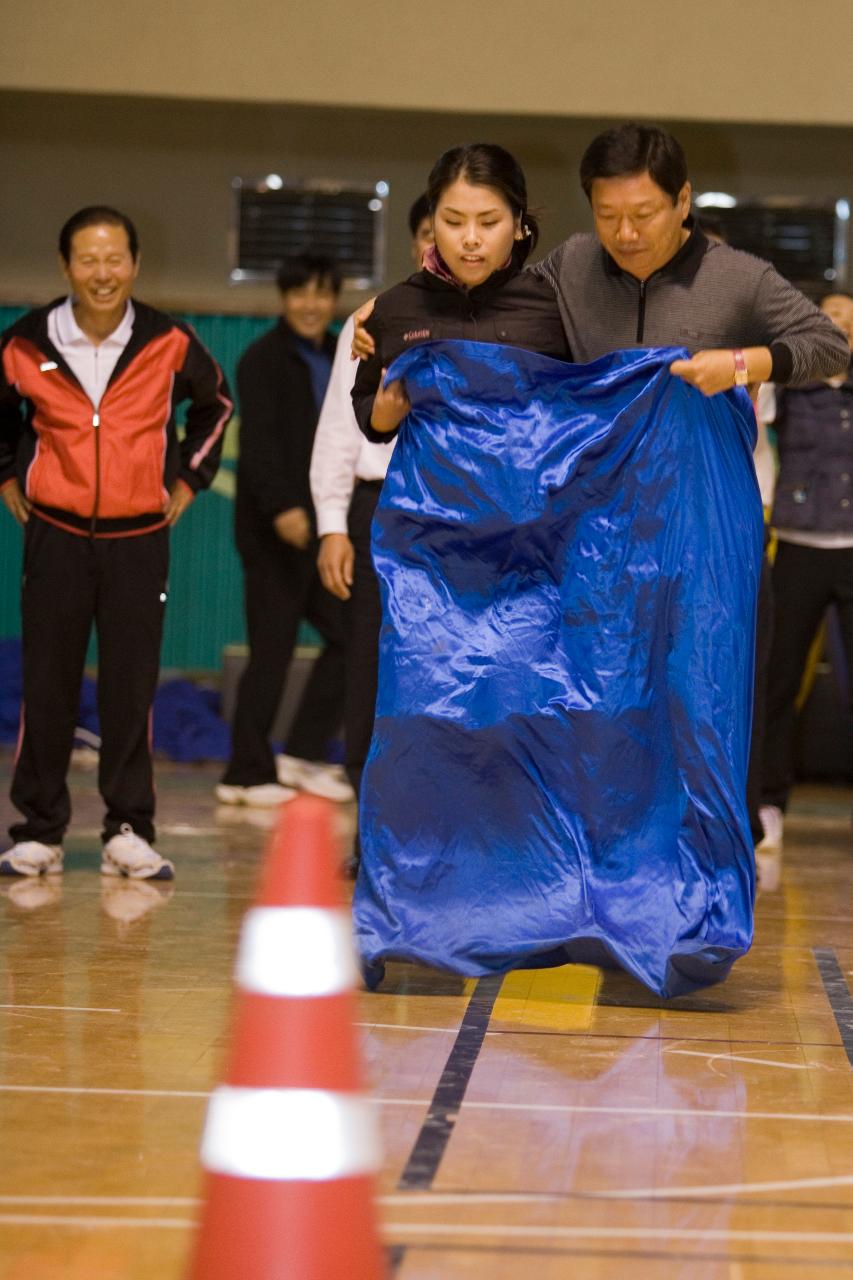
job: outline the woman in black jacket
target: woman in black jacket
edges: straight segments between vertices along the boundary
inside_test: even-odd
[[[525,348],[556,358],[571,359],[554,291],[548,282],[521,270],[538,237],[538,226],[527,206],[525,174],[511,154],[494,144],[470,144],[445,151],[431,171],[427,190],[436,241],[425,255],[423,269],[379,296],[366,326],[376,345],[376,354],[360,363],[352,395],[361,430],[373,441],[390,441],[410,407],[400,381],[381,388],[384,373],[394,358],[412,346],[430,340],[457,339],[496,343]]]

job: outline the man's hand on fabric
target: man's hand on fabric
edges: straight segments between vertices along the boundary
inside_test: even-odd
[[[410,410],[411,405],[405,391],[405,384],[400,380],[396,380],[386,385],[380,385],[375,397],[371,417],[371,427],[380,432],[390,432],[396,429]],[[386,371],[382,370],[383,380]]]
[[[349,536],[341,533],[331,533],[324,536],[321,541],[317,562],[319,574],[323,585],[331,594],[342,600],[350,599],[354,567],[354,548]]]
[[[375,342],[364,326],[374,310],[375,299],[370,299],[354,313],[354,332],[351,349],[351,360],[367,359],[375,353]]]
[[[709,396],[731,389],[735,384],[735,369],[733,353],[729,350],[707,350],[698,352],[691,358],[677,360],[670,365],[670,372],[695,387],[705,395]]]
[[[30,516],[31,504],[24,494],[16,478],[1,489],[0,494],[14,519],[22,526],[26,524]]]
[[[301,550],[306,550],[311,540],[311,524],[307,511],[301,507],[294,507],[278,514],[274,519],[273,523],[276,534],[283,541],[289,545]]]
[[[701,350],[688,359],[677,360],[670,365],[670,372],[694,386],[705,395],[709,396],[731,389],[735,384],[735,355],[731,349]],[[759,382],[770,380],[772,365],[772,355],[766,346],[744,349],[743,354],[751,382]]]
[[[164,509],[166,520],[169,525],[175,525],[194,499],[195,494],[187,485],[178,479],[172,487]]]

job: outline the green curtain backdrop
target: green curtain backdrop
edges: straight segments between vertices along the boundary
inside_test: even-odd
[[[246,641],[242,604],[242,570],[233,543],[233,506],[239,422],[236,414],[227,431],[222,464],[211,489],[197,498],[173,532],[169,595],[162,658],[162,669],[196,672],[218,671],[224,645]],[[179,316],[190,323],[224,370],[230,386],[235,391],[237,360],[248,345],[271,326],[271,317],[191,314]],[[20,634],[19,590],[21,547],[21,532],[4,508],[0,508],[0,638]],[[22,307],[0,307],[0,332],[25,311]],[[300,640],[313,643],[319,638],[306,625]]]

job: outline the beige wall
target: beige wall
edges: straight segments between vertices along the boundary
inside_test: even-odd
[[[162,0],[120,5],[113,0],[29,0],[6,5],[0,55],[0,87],[231,100],[372,106],[384,108],[533,114],[849,124],[853,121],[853,83],[849,56],[853,45],[852,0],[710,0],[692,5],[669,0],[501,0],[480,6],[448,0]]]
[[[273,309],[276,301],[271,286],[231,286],[227,279],[227,243],[231,212],[230,179],[277,171],[292,177],[384,178],[390,182],[388,283],[408,273],[406,214],[438,152],[459,141],[482,139],[501,142],[517,153],[527,172],[532,200],[543,212],[543,249],[588,224],[588,211],[576,179],[577,162],[585,144],[607,120],[518,116],[383,112],[355,109],[0,92],[0,167],[6,191],[0,206],[0,302],[42,302],[62,291],[54,253],[58,228],[71,211],[85,204],[107,202],[127,210],[139,224],[144,251],[139,296],[178,309],[253,311]],[[741,193],[853,198],[853,128],[813,128],[674,122],[669,123],[685,145],[696,187]]]

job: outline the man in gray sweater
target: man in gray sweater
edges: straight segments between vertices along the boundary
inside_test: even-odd
[[[692,359],[675,361],[670,370],[709,395],[749,382],[797,383],[844,374],[850,356],[844,334],[766,261],[706,238],[690,214],[691,191],[684,154],[677,140],[659,128],[629,123],[606,131],[593,140],[582,157],[579,176],[593,212],[595,234],[574,234],[532,268],[555,286],[573,359],[584,363],[621,348],[683,345]]]

